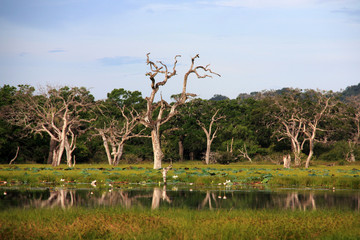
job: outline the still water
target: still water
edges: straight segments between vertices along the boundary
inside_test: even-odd
[[[24,190],[7,188],[0,188],[0,211],[7,210],[13,208],[53,208],[58,207],[66,209],[79,206],[84,207],[101,207],[146,208],[150,209],[169,208],[212,209],[284,209],[293,210],[297,209],[302,210],[335,209],[360,211],[360,191],[344,190],[326,190],[292,189],[260,190],[234,190],[225,188],[205,189],[197,189],[181,188],[174,186],[162,187],[145,187],[106,189],[99,190],[95,189],[51,189],[47,188],[29,189]]]

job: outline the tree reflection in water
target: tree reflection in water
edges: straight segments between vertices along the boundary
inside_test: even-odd
[[[207,204],[209,205],[209,209],[211,210],[213,209],[212,204],[212,202],[213,200],[216,206],[217,209],[219,205],[216,196],[215,198],[215,194],[214,192],[210,192],[208,189],[206,192],[206,195],[203,201],[199,205],[198,209],[204,209],[204,208]]]
[[[165,184],[161,190],[159,187],[155,187],[153,191],[152,202],[151,208],[154,209],[155,209],[159,208],[160,204],[160,200],[166,201],[166,202],[170,203],[172,202],[168,196],[167,195],[166,186]]]
[[[295,193],[290,193],[288,194],[286,199],[285,200],[285,204],[284,208],[287,209],[292,208],[290,209],[294,209],[298,208],[300,210],[304,210],[304,211],[309,207],[310,207],[314,210],[316,210],[316,206],[315,202],[314,193],[311,192],[309,195],[302,199],[299,199],[299,194],[294,192]]]
[[[189,191],[189,189],[177,190],[167,190],[166,186],[160,187],[137,189],[111,189],[106,190],[82,189],[78,190],[70,189],[44,190],[22,191],[14,189],[7,189],[5,194],[1,194],[0,199],[0,209],[6,209],[10,207],[35,208],[50,208],[59,207],[64,209],[77,206],[88,207],[108,206],[117,207],[122,207],[127,209],[135,207],[157,209],[163,207],[202,209],[273,209],[306,210],[329,209],[333,208],[340,209],[349,209],[360,211],[360,191],[341,191],[337,192],[325,191],[304,191],[300,192],[294,191],[273,192],[267,191],[235,191],[207,190],[201,190]]]

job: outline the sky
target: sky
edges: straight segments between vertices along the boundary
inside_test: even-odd
[[[178,60],[177,73],[159,92],[166,100],[170,96],[181,92],[183,77],[190,66],[192,57],[199,53],[200,58],[194,63],[204,66],[210,63],[210,68],[222,76],[197,80],[194,74],[188,81],[188,92],[197,94],[200,98],[209,99],[216,93],[235,99],[240,93],[248,93],[256,91],[281,89],[285,87],[339,91],[351,85],[357,85],[360,81],[360,0],[190,0],[45,0],[0,0],[0,85],[7,84],[15,86],[19,84],[28,84],[38,88],[48,85],[55,87],[67,86],[76,87],[85,86],[98,99],[104,99],[115,87],[133,91],[137,90],[142,92],[143,97],[149,96],[151,91],[150,80],[145,74],[150,70],[146,62],[146,54],[150,52],[150,59],[155,62],[161,61],[172,69],[175,55],[182,55]]]

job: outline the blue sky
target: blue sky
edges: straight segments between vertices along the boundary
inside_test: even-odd
[[[169,84],[160,90],[165,98],[181,91],[183,75],[190,65],[191,57],[199,54],[198,64],[205,65],[210,64],[211,68],[222,76],[209,79],[201,79],[191,78],[188,85],[188,91],[207,99],[218,93],[233,98],[240,93],[290,87],[308,89],[338,90],[360,83],[360,0],[238,0],[190,1],[160,0],[156,1],[134,0],[0,0],[0,84],[28,84],[38,87],[48,85],[55,86],[85,86],[99,99],[106,98],[106,94],[115,88],[141,91],[144,97],[150,94],[150,80],[144,75],[148,70],[146,63],[146,53],[151,52],[151,59],[163,61],[171,66],[175,55],[180,54],[177,76],[169,80]]]

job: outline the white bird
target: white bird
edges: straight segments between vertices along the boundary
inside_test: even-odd
[[[91,182],[91,186],[96,187],[96,182],[98,181],[95,180]]]

